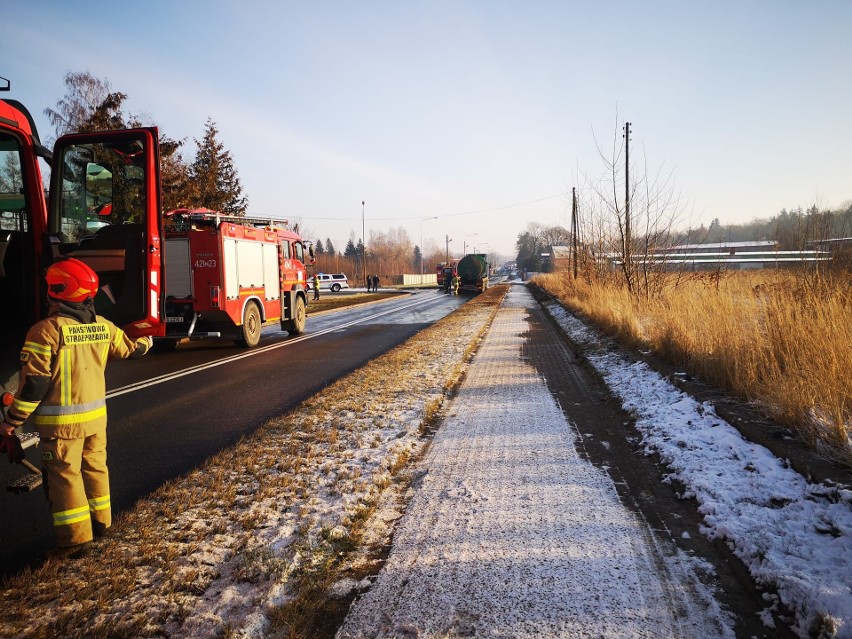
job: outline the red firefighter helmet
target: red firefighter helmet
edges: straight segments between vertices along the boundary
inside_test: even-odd
[[[97,274],[87,265],[81,261],[73,258],[68,258],[56,262],[48,268],[45,275],[48,287],[48,293],[49,297],[69,302],[82,302],[89,298],[93,298],[98,290],[99,282]]]

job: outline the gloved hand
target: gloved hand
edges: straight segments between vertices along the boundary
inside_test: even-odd
[[[144,336],[136,339],[136,350],[130,359],[134,359],[146,354],[151,350],[153,343],[153,338],[150,336]]]
[[[0,453],[6,453],[10,462],[20,463],[25,458],[25,454],[20,441],[14,434],[9,435],[3,434],[0,438]]]

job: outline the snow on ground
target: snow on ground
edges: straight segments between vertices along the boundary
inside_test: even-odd
[[[801,637],[811,636],[852,638],[852,489],[810,483],[764,448],[745,440],[738,431],[718,416],[710,403],[699,403],[642,363],[631,363],[607,349],[585,325],[554,302],[546,308],[575,342],[592,351],[589,359],[624,405],[634,416],[648,454],[657,453],[670,469],[670,477],[686,487],[683,498],[696,498],[705,521],[704,533],[710,538],[723,538],[748,568],[757,583],[776,593],[781,602],[795,612],[794,629]],[[765,623],[771,624],[771,614],[764,614]],[[777,601],[771,607],[777,612]]]
[[[528,326],[526,307],[535,304],[525,287],[513,287],[507,296],[423,462],[423,474],[406,515],[397,526],[391,555],[373,587],[352,606],[338,639],[467,636],[547,639],[553,637],[733,637],[730,619],[718,609],[710,593],[694,578],[676,579],[700,567],[683,553],[667,560],[678,563],[677,569],[664,570],[647,526],[621,504],[611,478],[576,453],[576,434],[536,370],[523,361],[520,352]]]

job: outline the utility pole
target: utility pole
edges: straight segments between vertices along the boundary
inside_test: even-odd
[[[364,213],[365,209],[365,201],[362,201],[362,262],[363,274],[362,281],[366,282],[367,275],[366,266],[366,260],[365,255],[366,247],[365,224],[365,217]]]
[[[572,187],[572,247],[573,269],[573,277],[576,281],[578,274],[578,242],[577,237],[578,233],[577,206],[576,187]]]
[[[629,290],[632,286],[631,239],[630,189],[629,168],[629,152],[630,132],[631,122],[626,122],[624,127],[625,149],[625,213],[624,236],[624,254],[625,266],[627,277],[627,283]]]
[[[446,241],[446,261],[449,262],[449,244],[452,240],[450,239],[448,235],[445,235]]]
[[[465,237],[463,241],[463,255],[466,255],[466,239],[470,237],[478,236],[478,231],[473,233],[466,236]]]

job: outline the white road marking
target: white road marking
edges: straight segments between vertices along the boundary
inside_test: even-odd
[[[416,306],[433,303],[444,298],[440,297],[429,297],[422,299],[417,299],[409,303],[379,312],[365,317],[340,324],[312,333],[305,333],[295,338],[251,350],[247,352],[191,367],[124,386],[111,391],[106,394],[107,399],[134,392],[206,370],[258,355],[334,332],[387,315],[408,309]]]

